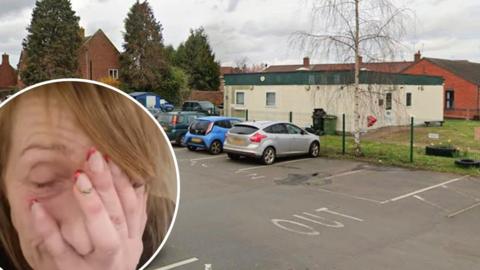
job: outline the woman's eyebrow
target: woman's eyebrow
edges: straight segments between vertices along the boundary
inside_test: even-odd
[[[22,150],[21,155],[22,157],[27,151],[35,149],[42,150],[46,150],[57,151],[62,153],[66,153],[67,151],[65,145],[61,144],[51,144],[47,145],[43,144],[34,143],[27,146],[27,147]]]

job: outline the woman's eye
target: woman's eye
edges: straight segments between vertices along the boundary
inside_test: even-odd
[[[41,189],[51,187],[55,185],[57,181],[55,180],[51,180],[53,181],[49,181],[40,183],[34,183],[34,186],[37,188]]]

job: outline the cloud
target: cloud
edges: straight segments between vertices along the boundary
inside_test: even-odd
[[[229,0],[228,6],[227,8],[227,12],[231,12],[235,11],[240,1],[241,0]]]
[[[1,18],[7,15],[13,14],[19,12],[24,9],[33,7],[35,4],[35,0],[1,0],[0,17]]]

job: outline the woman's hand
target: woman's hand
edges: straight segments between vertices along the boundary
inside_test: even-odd
[[[61,225],[56,222],[40,203],[36,202],[32,203],[32,211],[35,229],[42,241],[43,246],[48,252],[59,269],[100,270],[132,270],[136,268],[143,250],[142,236],[147,221],[146,208],[146,196],[144,186],[140,183],[133,185],[128,177],[110,160],[105,160],[101,153],[92,148],[89,152],[82,170],[78,170],[75,174],[74,196],[83,214],[84,223],[90,238],[91,250],[88,254],[82,255],[66,241],[61,232]]]

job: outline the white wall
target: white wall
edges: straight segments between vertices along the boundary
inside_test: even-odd
[[[293,122],[302,127],[310,126],[312,122],[311,116],[314,108],[323,108],[328,114],[337,115],[337,130],[341,130],[341,114],[346,113],[346,132],[353,132],[354,87],[351,85],[347,86],[337,85],[276,85],[274,86],[226,86],[224,101],[226,115],[237,116],[242,116],[247,108],[249,112],[249,120],[281,120],[288,121],[289,117],[288,112],[293,111]],[[361,129],[367,129],[367,117],[372,114],[379,120],[371,129],[387,126],[409,125],[411,115],[415,116],[415,123],[419,124],[425,121],[436,121],[443,120],[443,86],[424,86],[404,85],[400,86],[384,85],[361,85],[360,102]],[[276,106],[266,106],[266,92],[276,92]],[[245,105],[235,105],[235,92],[244,92]],[[392,92],[392,109],[387,112],[386,108],[386,92]],[[406,107],[406,92],[412,93],[412,106]],[[379,99],[383,99],[383,105],[379,105]]]

